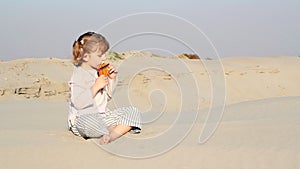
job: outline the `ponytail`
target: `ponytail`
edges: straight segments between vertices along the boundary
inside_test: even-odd
[[[81,64],[82,60],[82,47],[78,41],[74,41],[73,46],[73,61],[74,65],[79,66]]]

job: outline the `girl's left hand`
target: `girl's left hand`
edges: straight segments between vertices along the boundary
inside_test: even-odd
[[[115,79],[117,75],[118,72],[116,68],[111,64],[109,64],[108,67],[109,73],[108,77],[111,79]]]

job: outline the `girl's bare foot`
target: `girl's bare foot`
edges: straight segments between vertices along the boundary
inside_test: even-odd
[[[110,141],[110,136],[108,135],[103,135],[100,139],[100,144],[103,145],[108,144]]]

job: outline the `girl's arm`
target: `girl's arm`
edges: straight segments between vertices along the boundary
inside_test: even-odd
[[[117,78],[113,79],[108,78],[107,93],[110,98],[112,97],[113,92],[116,87],[117,83]]]
[[[108,83],[105,77],[101,76],[96,79],[96,80],[91,76],[89,76],[85,70],[81,68],[75,68],[69,84],[70,84],[71,92],[71,100],[74,105],[77,109],[83,109],[95,105],[94,102],[95,104],[94,98],[100,89],[107,85]],[[90,84],[93,83],[93,85]]]
[[[117,83],[117,77],[118,71],[111,63],[108,68],[109,69],[109,73],[110,73],[108,77],[107,93],[110,99],[112,96],[113,92],[116,87]]]
[[[73,83],[70,84],[71,90],[71,101],[77,109],[82,109],[93,106],[94,104],[93,94],[91,89],[85,86],[79,84]]]
[[[107,86],[109,82],[108,81],[106,77],[102,75],[101,76],[97,78],[95,82],[91,88],[92,93],[93,97],[94,98],[99,91],[100,90],[101,90],[106,86]]]

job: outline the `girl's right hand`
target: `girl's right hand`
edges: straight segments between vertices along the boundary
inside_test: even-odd
[[[96,80],[93,86],[93,88],[96,94],[100,89],[101,89],[105,87],[107,84],[108,86],[108,81],[107,77],[103,76],[105,75],[100,75]]]

